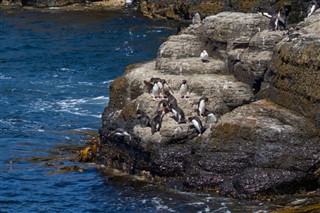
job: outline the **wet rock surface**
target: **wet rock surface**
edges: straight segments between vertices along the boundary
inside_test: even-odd
[[[266,30],[268,21],[263,17],[255,14],[223,13],[206,19],[198,26],[192,25],[177,35],[170,37],[159,49],[157,58],[153,61],[129,66],[124,74],[110,85],[110,101],[102,116],[103,125],[100,131],[100,145],[97,149],[97,158],[99,162],[130,174],[147,174],[150,180],[163,182],[177,188],[204,190],[219,190],[223,195],[243,198],[254,198],[276,194],[296,192],[301,189],[312,190],[319,188],[320,145],[319,110],[319,48],[319,12],[299,23],[299,30],[292,33],[299,33],[299,37],[293,41],[288,41],[288,34],[279,31],[271,32]],[[163,94],[153,98],[150,93],[154,86],[152,78],[165,79],[179,107],[184,112],[185,122],[178,122],[173,111],[159,111],[164,114],[157,113],[159,102],[165,99]],[[197,110],[199,99],[204,96],[208,98],[205,108],[215,116],[209,118],[208,114],[198,115]],[[162,120],[160,130],[153,133],[147,121],[153,121],[158,116]],[[186,80],[190,88],[187,98],[182,96],[179,91],[182,80]],[[195,129],[194,116],[198,116],[204,127],[205,131],[200,132]],[[204,61],[200,59],[200,54],[204,49],[208,52],[209,58]]]

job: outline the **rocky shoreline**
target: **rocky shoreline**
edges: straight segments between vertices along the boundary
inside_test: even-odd
[[[171,187],[187,190],[209,190],[219,191],[222,195],[251,199],[269,195],[293,193],[303,190],[307,191],[319,189],[320,166],[320,10],[297,25],[293,33],[298,35],[290,42],[285,31],[268,31],[269,19],[258,14],[224,12],[205,18],[200,25],[193,25],[170,37],[159,49],[157,58],[153,61],[129,66],[121,77],[113,81],[110,87],[110,101],[102,116],[102,125],[96,159],[100,163],[133,175],[142,175],[149,180],[166,184]],[[184,112],[186,118],[198,115],[195,111],[199,97],[206,96],[209,100],[206,106],[219,120],[215,123],[210,123],[204,118],[200,118],[207,129],[200,137],[195,129],[190,128],[191,123],[176,123],[171,112],[164,115],[161,129],[153,134],[150,127],[143,125],[137,117],[138,112],[144,112],[148,117],[153,118],[160,99],[154,100],[145,85],[151,78],[165,79],[173,91],[179,106]],[[180,84],[184,78],[192,88],[189,98],[181,98],[178,94]],[[205,49],[209,55],[209,63],[203,63],[198,56]]]

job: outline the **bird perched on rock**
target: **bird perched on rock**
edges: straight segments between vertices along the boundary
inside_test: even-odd
[[[206,103],[208,102],[208,98],[204,96],[200,98],[198,102],[197,108],[197,112],[199,116],[203,117],[206,110]]]
[[[128,136],[129,138],[129,140],[131,140],[131,136],[128,132],[121,128],[118,128],[112,131],[108,134],[109,137],[113,135],[118,136],[125,137],[123,136]]]
[[[307,17],[310,17],[319,7],[319,6],[316,0],[312,0],[309,4],[307,14],[308,12]]]
[[[188,98],[189,92],[189,87],[186,80],[182,80],[182,82],[179,89],[179,93],[182,99],[183,98]]]
[[[200,58],[202,62],[205,62],[203,63],[209,62],[208,58],[209,56],[206,50],[203,50],[200,55]]]
[[[176,98],[169,92],[166,92],[165,95],[167,96],[168,102],[168,108],[171,109],[177,107],[178,105]]]
[[[161,79],[161,81],[160,81],[162,85],[162,94],[164,94],[164,95],[168,92],[172,92],[173,93],[172,89],[170,88],[165,79]]]
[[[160,97],[162,85],[161,87],[161,81],[159,84],[159,81],[155,81],[157,82],[154,82],[151,93],[152,98],[155,100],[155,99]]]
[[[206,124],[209,124],[209,128],[211,129],[212,125],[217,122],[217,119],[213,112],[209,111],[210,110],[205,110],[204,116],[206,117]]]
[[[169,104],[168,100],[164,99],[162,99],[158,104],[157,108],[157,112],[160,111],[166,111],[166,109],[167,109]]]
[[[198,136],[202,136],[201,135],[205,130],[199,117],[195,116],[191,117],[188,118],[189,122],[191,122],[193,127],[195,128],[198,134]]]
[[[136,120],[137,118],[140,122],[140,126],[142,127],[146,127],[150,126],[150,119],[148,115],[143,111],[139,109],[138,108],[136,115]]]
[[[291,7],[289,6],[285,6],[281,8],[280,9],[280,10],[274,14],[270,20],[269,25],[269,30],[275,31],[276,30],[285,30],[286,28],[286,21],[289,14],[291,10]]]
[[[150,126],[151,124],[151,130],[152,136],[155,132],[160,131],[162,123],[162,120],[165,113],[164,111],[157,111],[157,113],[153,118],[151,121]]]
[[[193,16],[192,20],[192,24],[196,26],[200,26],[201,24],[201,17],[199,13],[197,13]]]
[[[175,107],[170,110],[173,112],[174,116],[171,117],[179,124],[184,123],[186,123],[185,115],[182,109],[178,106]]]

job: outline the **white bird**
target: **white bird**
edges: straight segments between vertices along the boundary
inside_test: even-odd
[[[206,50],[203,50],[200,55],[200,58],[202,62],[209,62],[208,58],[209,56]]]

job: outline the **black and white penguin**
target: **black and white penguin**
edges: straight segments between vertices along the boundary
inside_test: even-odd
[[[201,61],[205,63],[209,62],[208,58],[209,56],[206,50],[203,50],[200,55],[200,57]]]
[[[199,13],[197,13],[193,16],[192,20],[192,24],[195,26],[200,26],[201,24],[201,17]]]
[[[181,98],[188,98],[189,94],[189,87],[186,80],[182,80],[182,82],[179,89],[179,93]]]
[[[162,94],[164,94],[164,95],[168,92],[172,92],[173,93],[172,89],[170,88],[165,79],[161,79],[162,87]]]
[[[186,123],[185,115],[182,109],[178,106],[175,107],[170,110],[173,112],[174,116],[171,117],[179,124],[184,123]]]
[[[206,103],[208,102],[208,98],[204,96],[200,98],[198,102],[197,108],[197,112],[199,116],[203,117],[206,110]]]
[[[153,118],[151,121],[150,126],[151,124],[151,130],[152,136],[155,132],[160,131],[163,117],[164,115],[164,111],[157,111],[157,113]]]
[[[154,83],[153,82],[144,80],[144,83],[147,88],[148,93],[151,93],[152,91],[152,87],[153,89]]]
[[[143,111],[139,109],[138,108],[136,115],[137,113],[136,118],[137,120],[138,118],[141,127],[144,127],[142,128],[150,126],[150,117]]]
[[[109,133],[108,136],[112,136],[113,135],[123,137],[128,136],[129,138],[129,140],[131,140],[131,136],[128,132],[121,128],[118,128],[114,130]]]
[[[155,82],[152,88],[151,95],[154,100],[155,100],[155,99],[160,97],[161,89],[159,86],[158,82]]]
[[[195,128],[198,134],[198,136],[202,136],[201,135],[205,130],[199,117],[195,116],[191,117],[188,118],[189,122],[191,122],[193,127]]]
[[[164,99],[162,99],[158,104],[157,108],[157,112],[160,111],[165,111],[168,107],[169,103],[168,100]]]
[[[280,9],[280,10],[275,13],[270,20],[269,25],[269,30],[275,31],[278,30],[285,30],[286,28],[286,24],[287,18],[291,10],[291,6],[285,6],[281,8]]]
[[[171,109],[177,107],[178,105],[176,98],[169,92],[166,92],[165,95],[167,97],[168,103],[168,108]]]
[[[312,0],[309,4],[307,14],[308,12],[307,17],[310,17],[319,7],[319,6],[316,0]]]

